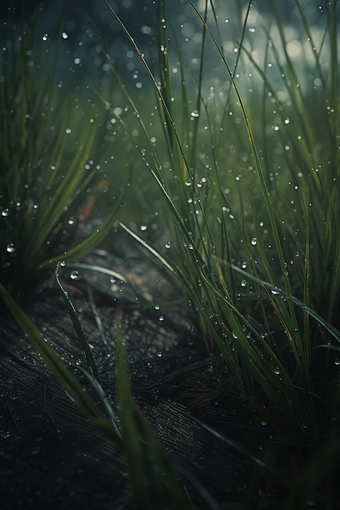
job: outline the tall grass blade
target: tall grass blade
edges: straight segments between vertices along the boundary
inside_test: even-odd
[[[155,436],[151,428],[142,415],[137,405],[132,399],[130,387],[127,363],[123,343],[122,314],[120,310],[116,315],[117,378],[117,399],[120,406],[120,422],[123,441],[123,450],[125,457],[128,471],[134,490],[134,495],[137,507],[142,510],[158,510],[164,506],[172,509],[189,510],[190,506],[187,501],[185,494],[177,479],[177,474],[170,460]]]
[[[36,270],[41,270],[53,267],[59,262],[73,262],[83,257],[98,245],[106,236],[116,220],[117,212],[127,192],[127,184],[117,201],[114,208],[108,217],[100,227],[90,236],[81,243],[67,252],[51,259],[40,263],[36,266]],[[129,182],[130,176],[127,182]]]
[[[62,263],[58,263],[57,267],[55,271],[55,278],[67,309],[76,333],[79,339],[82,348],[85,354],[88,363],[92,370],[92,372],[99,384],[101,384],[100,376],[95,362],[92,353],[90,346],[82,327],[73,305],[68,295],[64,290],[60,282],[58,273]]]
[[[96,426],[100,430],[117,445],[121,447],[121,438],[113,425],[98,408],[76,380],[71,374],[68,369],[48,344],[32,322],[9,294],[7,290],[0,284],[0,294],[14,318],[32,345],[42,357],[47,365],[68,395],[74,400],[85,414]]]

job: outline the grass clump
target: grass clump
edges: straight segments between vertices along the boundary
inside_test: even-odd
[[[2,113],[0,129],[0,154],[1,176],[0,216],[1,270],[0,280],[5,287],[16,293],[33,286],[39,281],[38,271],[45,270],[53,271],[58,260],[73,261],[81,257],[101,241],[113,224],[122,196],[116,199],[108,217],[87,240],[80,243],[79,228],[90,214],[97,195],[113,187],[90,158],[95,149],[98,154],[98,144],[96,133],[106,116],[100,109],[100,102],[98,98],[88,111],[79,113],[75,105],[75,94],[57,86],[55,73],[58,57],[62,25],[61,21],[58,44],[52,62],[48,62],[40,55],[36,38],[39,10],[37,10],[27,26],[22,19],[19,38],[15,20],[6,28],[4,37],[12,42],[3,62],[3,75],[0,87],[0,106]]]
[[[103,189],[109,190],[109,180],[88,162],[94,149],[98,157],[97,132],[106,117],[98,111],[102,102],[98,98],[90,113],[88,127],[82,128],[83,119],[75,114],[72,107],[73,95],[55,89],[55,71],[59,47],[56,53],[50,76],[47,71],[51,65],[44,63],[42,69],[36,65],[36,35],[39,11],[37,10],[26,29],[22,20],[18,46],[15,35],[16,26],[14,20],[10,29],[11,57],[3,62],[3,79],[0,84],[0,103],[2,114],[0,151],[1,179],[1,205],[0,240],[2,248],[0,282],[1,298],[31,344],[39,353],[67,394],[96,426],[123,451],[133,487],[137,506],[146,509],[172,508],[184,510],[190,508],[174,467],[131,397],[123,340],[121,317],[117,314],[117,403],[121,410],[119,419],[109,401],[88,341],[72,303],[59,281],[59,269],[67,264],[83,257],[102,240],[112,227],[130,181],[130,171],[125,183],[110,209],[108,216],[85,241],[79,235],[79,224],[89,216],[97,197]],[[38,281],[54,270],[56,281],[79,339],[87,364],[87,368],[66,365],[45,340],[15,300],[37,286]],[[73,369],[80,370],[96,391],[102,406],[101,410],[73,375]],[[112,277],[125,277],[106,270]],[[84,264],[73,264],[77,268],[84,268]],[[74,270],[74,279],[79,274]],[[93,266],[85,266],[92,271]]]
[[[39,332],[36,327],[3,286],[0,283],[0,295],[30,343],[39,353],[67,394],[96,426],[101,431],[117,446],[123,451],[133,490],[137,508],[148,510],[165,508],[189,510],[190,506],[184,491],[178,480],[178,474],[168,455],[158,441],[150,426],[146,421],[131,395],[128,367],[123,342],[122,314],[120,309],[115,315],[116,337],[116,383],[117,405],[120,410],[118,417],[107,396],[87,338],[83,330],[73,304],[61,284],[59,278],[60,262],[55,271],[55,277],[88,364],[87,369],[70,363],[67,367]],[[81,372],[95,389],[104,408],[105,414],[87,393],[84,386],[78,382],[72,373],[74,369]]]
[[[150,250],[180,282],[191,303],[198,327],[208,350],[219,349],[225,360],[231,382],[248,401],[250,406],[277,426],[286,430],[299,441],[318,437],[331,418],[330,407],[338,380],[328,364],[335,366],[333,357],[323,356],[320,349],[335,341],[334,350],[340,341],[336,312],[339,302],[339,240],[334,230],[338,215],[338,181],[339,163],[338,138],[339,98],[336,84],[338,68],[337,41],[337,1],[326,7],[326,25],[320,47],[316,49],[301,5],[296,2],[314,57],[314,71],[322,85],[320,89],[305,92],[299,82],[294,63],[286,50],[287,40],[273,1],[274,22],[279,35],[274,42],[268,28],[264,26],[268,49],[281,74],[288,100],[284,103],[266,73],[254,59],[253,54],[243,40],[251,7],[249,3],[244,22],[242,40],[237,51],[260,74],[263,99],[268,95],[276,108],[277,120],[285,131],[283,143],[287,143],[285,151],[272,151],[276,138],[267,134],[267,124],[270,114],[264,106],[254,134],[247,112],[252,110],[252,101],[241,96],[236,80],[237,61],[233,71],[226,61],[222,45],[218,41],[219,33],[218,20],[213,3],[205,2],[205,10],[201,15],[192,2],[187,1],[200,21],[202,33],[196,94],[187,88],[182,53],[167,27],[166,2],[156,2],[157,24],[157,69],[151,69],[137,44],[113,9],[107,4],[142,62],[154,87],[171,174],[163,170],[144,124],[141,120],[149,149],[141,151],[141,157],[161,190],[171,213],[171,240],[166,244],[167,252],[149,244],[125,225],[124,229]],[[235,110],[234,102],[244,120],[249,144],[247,159],[252,163],[249,178],[244,172],[239,186],[223,168],[226,163],[222,144],[227,130],[227,116]],[[220,103],[220,125],[211,121],[218,105],[204,97],[208,39],[217,51],[231,83],[228,94]],[[177,52],[181,84],[176,105],[170,58],[171,52]],[[210,164],[203,174],[199,162],[200,137],[205,137],[206,146],[210,146]],[[320,122],[314,122],[310,106],[316,95],[320,107]],[[278,167],[278,159],[285,169],[278,179],[272,179],[271,167]],[[319,63],[327,58],[330,79]],[[263,132],[261,153],[254,140]],[[130,103],[138,118],[140,116],[131,98]],[[242,132],[230,137],[243,139]],[[294,201],[289,199],[294,184]],[[200,122],[206,122],[205,130],[200,129]],[[196,109],[188,108],[189,99]],[[253,184],[255,192],[253,196],[249,189]],[[207,22],[209,5],[211,19]],[[152,46],[153,62],[156,57]],[[235,123],[230,129],[237,130]]]

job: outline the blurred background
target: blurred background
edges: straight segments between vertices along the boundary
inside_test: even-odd
[[[1,22],[4,28],[2,67],[20,34],[20,26],[25,27],[36,8],[40,12],[30,66],[40,69],[41,74],[52,73],[54,54],[59,50],[54,81],[56,94],[65,99],[71,97],[70,147],[78,148],[81,127],[92,121],[94,106],[100,94],[99,120],[96,144],[87,165],[99,170],[98,183],[103,200],[97,200],[92,211],[99,221],[110,208],[110,200],[121,190],[128,171],[133,167],[131,186],[133,190],[122,211],[125,223],[147,226],[143,234],[156,238],[168,234],[164,200],[160,191],[140,157],[140,150],[149,150],[138,119],[125,93],[132,98],[146,127],[164,172],[170,167],[157,109],[157,101],[151,81],[140,59],[107,6],[102,1],[76,0],[63,2],[47,1],[43,4],[30,0],[21,5],[17,2],[1,2]],[[181,136],[182,111],[181,84],[179,53],[183,63],[189,104],[192,109],[191,123],[199,122],[199,136],[195,149],[198,155],[196,173],[197,178],[208,178],[212,160],[211,147],[214,143],[211,133],[219,143],[220,170],[226,192],[231,202],[243,173],[248,173],[242,194],[246,205],[256,200],[258,183],[252,164],[247,134],[235,93],[231,92],[229,100],[230,78],[211,39],[206,39],[201,93],[206,103],[199,119],[195,118],[198,79],[201,61],[202,23],[186,0],[166,2],[174,106],[176,113],[176,126]],[[278,98],[289,108],[289,96],[279,63],[283,49],[278,45],[278,59],[272,54],[268,34],[273,41],[278,37],[277,14],[282,23],[286,40],[286,50],[298,73],[299,84],[307,94],[319,88],[322,82],[315,72],[315,61],[295,1],[273,2],[262,0],[252,2],[242,45],[254,61],[243,51],[239,59],[239,48],[248,1],[216,0],[214,13],[209,1],[207,20],[224,53],[245,104],[260,153],[263,145],[263,125],[258,121],[262,111],[263,81],[257,73],[254,62],[258,64],[274,87]],[[111,5],[133,37],[157,79],[157,27],[160,22],[154,0],[115,0]],[[270,94],[266,91],[266,135],[271,137],[272,158],[266,169],[271,178],[280,177],[282,156],[290,143]],[[315,44],[320,46],[327,21],[322,0],[299,0]],[[200,0],[193,2],[203,17],[206,1]],[[320,66],[327,72],[327,59]],[[101,39],[100,44],[94,33],[94,27]],[[116,70],[123,89],[111,68]],[[222,113],[228,100],[226,115]],[[7,30],[10,24],[14,37]]]

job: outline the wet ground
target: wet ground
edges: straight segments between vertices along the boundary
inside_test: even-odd
[[[261,420],[252,414],[236,396],[225,391],[223,363],[214,357],[209,363],[175,379],[163,380],[167,374],[206,358],[189,317],[189,308],[183,304],[168,308],[153,304],[179,299],[180,295],[149,261],[144,261],[137,253],[128,264],[100,250],[87,259],[87,263],[110,267],[124,276],[130,283],[98,273],[79,270],[80,280],[72,280],[69,269],[62,270],[61,281],[74,304],[99,366],[108,396],[115,407],[114,342],[114,316],[118,306],[122,305],[124,310],[124,333],[130,368],[134,397],[167,451],[203,484],[218,501],[241,502],[250,489],[252,508],[272,507],[269,477],[257,478],[258,473],[249,459],[216,438],[193,420],[193,415],[261,455],[273,437],[273,431],[261,425]],[[96,508],[120,510],[134,508],[122,453],[95,428],[65,393],[9,315],[5,313],[1,318],[0,347],[0,443],[0,487],[3,509],[25,508],[91,509]],[[86,366],[80,347],[60,294],[54,285],[48,282],[39,291],[28,310],[28,314],[43,335],[65,361]],[[188,496],[196,503],[201,501],[196,488],[182,478]],[[135,308],[137,295],[153,307],[142,310]],[[88,292],[89,285],[92,293],[92,299]]]

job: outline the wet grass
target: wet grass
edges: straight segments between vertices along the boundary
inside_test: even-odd
[[[2,114],[0,143],[1,185],[0,207],[1,213],[0,231],[1,255],[1,282],[9,290],[23,294],[26,289],[40,281],[39,273],[53,272],[57,261],[73,261],[81,257],[97,245],[105,236],[112,226],[125,191],[119,191],[100,169],[100,160],[94,164],[90,157],[99,152],[98,130],[107,120],[107,114],[93,91],[92,105],[87,106],[84,99],[81,108],[77,109],[77,91],[64,90],[56,85],[55,71],[57,66],[62,24],[61,20],[59,38],[53,58],[40,56],[36,36],[39,11],[38,9],[27,27],[22,18],[20,29],[13,19],[12,26],[5,27],[4,40],[11,42],[11,48],[4,56],[0,94],[0,103]],[[108,216],[80,244],[76,234],[94,209],[96,199],[109,192],[113,205]],[[105,154],[101,149],[103,159]]]
[[[170,165],[171,174],[163,169],[144,123],[131,97],[127,96],[145,134],[148,149],[141,150],[141,156],[164,196],[173,219],[167,253],[150,244],[142,237],[122,223],[122,227],[145,247],[152,251],[181,284],[192,304],[201,336],[209,351],[209,337],[223,355],[232,380],[242,394],[252,399],[259,411],[266,404],[269,419],[290,432],[296,440],[316,438],[320,434],[315,400],[320,398],[320,383],[313,370],[313,356],[322,356],[320,348],[335,342],[334,349],[338,349],[339,335],[335,312],[339,298],[339,276],[338,271],[339,241],[332,227],[338,216],[337,179],[339,168],[337,116],[339,112],[337,89],[334,83],[337,68],[336,23],[337,2],[327,9],[327,25],[320,49],[313,51],[316,71],[323,86],[315,94],[315,104],[320,105],[319,123],[311,122],[309,105],[311,100],[300,87],[294,65],[286,50],[286,42],[279,15],[275,16],[279,38],[275,43],[265,34],[289,96],[289,107],[282,103],[268,77],[241,43],[239,49],[252,63],[262,79],[263,96],[269,93],[288,141],[281,158],[285,183],[280,178],[271,179],[273,137],[263,141],[264,148],[260,157],[242,97],[222,50],[212,31],[217,28],[217,18],[214,13],[210,24],[206,22],[208,2],[203,16],[189,3],[202,23],[201,67],[197,83],[196,108],[193,112],[188,109],[188,97],[180,50],[178,54],[181,72],[181,117],[177,123],[178,108],[173,107],[169,37],[166,21],[158,21],[158,81],[129,32],[115,12],[111,11],[142,61],[154,87]],[[230,190],[234,196],[229,199],[221,173],[222,162],[218,158],[224,128],[223,121],[229,112],[231,92],[223,108],[220,129],[208,120],[215,112],[209,110],[208,102],[203,96],[204,58],[207,38],[211,39],[220,56],[232,85],[239,109],[245,123],[249,141],[251,169],[257,176],[257,194],[252,201],[250,213],[244,204],[243,187],[247,188],[247,175],[239,177],[240,185],[230,182]],[[200,134],[199,123],[202,116],[208,125],[205,130],[210,139],[212,165],[202,178],[196,170],[199,155],[196,151]],[[323,383],[329,398],[337,382],[333,378],[327,381],[327,363],[325,355]],[[327,55],[329,69],[333,70],[329,81],[320,67],[320,54]],[[162,7],[158,4],[158,19],[167,20],[164,2]],[[314,48],[302,10],[297,2],[310,44]],[[265,133],[266,114],[260,120]],[[285,64],[280,63],[279,52],[284,54]],[[263,398],[253,399],[261,388]],[[246,15],[243,34],[247,24]]]
[[[339,214],[339,119],[337,29],[338,4],[336,0],[325,6],[324,37],[316,44],[301,5],[295,1],[307,42],[304,50],[312,55],[306,64],[319,86],[309,87],[303,83],[296,64],[288,52],[285,32],[274,1],[272,22],[276,28],[274,39],[272,27],[262,27],[267,48],[261,65],[244,38],[251,9],[249,2],[238,47],[239,58],[231,69],[220,42],[218,13],[208,0],[200,13],[191,1],[187,0],[201,24],[202,32],[198,75],[193,78],[197,88],[188,87],[183,53],[167,25],[166,2],[156,2],[157,42],[150,50],[152,65],[148,63],[127,27],[111,7],[107,6],[144,66],[154,90],[156,111],[163,142],[154,142],[147,126],[145,109],[141,110],[113,67],[113,76],[122,90],[144,138],[144,143],[137,142],[128,124],[112,107],[109,96],[104,101],[107,110],[126,132],[128,140],[156,185],[163,204],[168,208],[166,241],[163,246],[138,231],[139,219],[132,225],[121,215],[120,226],[159,262],[179,285],[190,305],[199,336],[198,345],[206,349],[207,354],[222,354],[227,370],[227,383],[261,417],[288,436],[291,444],[306,451],[305,469],[299,481],[292,485],[282,508],[304,508],[313,495],[329,508],[336,508],[314,491],[339,463],[339,361],[340,241],[336,231]],[[121,315],[117,315],[117,398],[122,408],[119,423],[105,395],[96,365],[72,305],[59,285],[88,362],[89,370],[84,372],[96,389],[110,419],[106,419],[65,368],[2,286],[1,293],[12,313],[66,390],[98,427],[123,449],[139,508],[191,508],[176,478],[176,472],[131,398],[122,339]],[[13,218],[15,201],[25,204],[24,219],[28,237],[26,242],[14,240],[10,227],[1,233],[5,246],[24,247],[17,267],[53,268],[57,262],[75,260],[102,238],[117,216],[117,209],[112,210],[107,221],[87,244],[48,259],[41,248],[79,189],[93,177],[82,170],[96,132],[92,127],[84,136],[83,152],[78,153],[61,182],[58,171],[36,179],[38,195],[30,210],[24,192],[27,179],[34,180],[30,171],[20,179],[22,165],[18,163],[16,172],[7,171],[8,190],[17,189],[4,218]],[[209,64],[206,54],[210,47],[219,53],[220,71],[231,82],[227,93],[219,94],[218,84],[207,92]],[[246,97],[237,74],[240,65],[259,75],[258,98]],[[26,146],[36,146],[22,140],[31,132],[22,121],[24,110],[17,118],[21,148],[12,150],[26,158]],[[255,461],[289,486],[293,483],[280,470],[255,457]],[[181,87],[173,81],[170,57],[176,55]],[[202,422],[199,423],[222,440],[245,452],[242,447]],[[199,485],[199,491],[209,508],[220,507]],[[55,186],[52,200],[44,205],[46,185]],[[16,86],[24,95],[28,93],[21,76]],[[273,61],[276,67],[280,82],[269,73]],[[49,144],[66,144],[65,134]],[[149,483],[157,491],[157,499],[152,502]],[[36,219],[35,202],[45,214]],[[98,44],[106,50],[94,26]],[[62,124],[57,133],[64,133],[66,124]],[[167,482],[161,472],[167,472]]]

